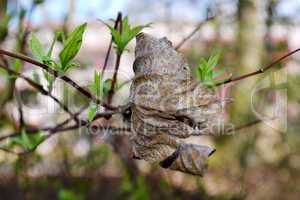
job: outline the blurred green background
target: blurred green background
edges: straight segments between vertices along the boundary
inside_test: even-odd
[[[226,106],[225,115],[227,122],[238,126],[259,118],[262,122],[229,135],[214,137],[199,137],[190,139],[193,143],[209,144],[218,150],[209,160],[209,170],[202,178],[162,169],[158,166],[131,159],[130,146],[123,136],[114,138],[85,134],[85,130],[58,134],[40,145],[35,152],[23,156],[19,156],[0,151],[0,199],[49,199],[72,200],[95,199],[271,199],[300,199],[300,125],[299,93],[300,77],[300,57],[299,53],[278,65],[286,68],[280,69],[219,88],[218,93],[222,96],[231,97],[235,100]],[[116,17],[118,11],[128,16],[132,24],[154,23],[145,31],[157,37],[167,36],[176,45],[194,29],[200,21],[204,21],[207,16],[217,16],[214,20],[205,23],[179,50],[186,56],[191,68],[196,67],[201,57],[207,58],[215,52],[221,52],[219,68],[235,75],[241,75],[258,69],[270,63],[284,53],[300,47],[300,2],[296,0],[169,0],[108,0],[69,0],[65,1],[53,0],[0,0],[0,48],[32,56],[28,46],[28,33],[33,31],[47,48],[56,30],[68,33],[76,26],[84,22],[88,23],[81,50],[76,58],[82,66],[69,71],[68,75],[81,85],[87,86],[93,79],[94,70],[101,70],[110,38],[109,30],[98,19],[106,21]],[[1,71],[0,76],[0,137],[18,130],[18,116],[17,103],[14,97],[14,90],[19,91],[24,110],[25,123],[33,127],[50,126],[68,117],[54,103],[39,95],[20,80],[9,79]],[[59,81],[54,84],[54,93],[75,111],[90,102]],[[121,61],[119,79],[125,81],[133,77],[132,65],[134,57],[134,42],[131,42]],[[113,103],[121,105],[128,101],[130,83],[116,94]],[[43,73],[29,64],[22,63],[17,64],[23,73],[31,77],[33,73]],[[115,58],[113,53],[109,59],[107,77],[111,76]],[[120,118],[114,118],[109,122],[103,118],[97,123],[120,123]],[[57,54],[60,45],[56,45],[53,52]]]

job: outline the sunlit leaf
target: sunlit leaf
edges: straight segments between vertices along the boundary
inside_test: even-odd
[[[98,109],[97,105],[96,104],[92,104],[89,109],[88,114],[88,119],[90,123],[94,118],[97,113]]]
[[[82,42],[83,35],[86,28],[87,23],[84,23],[76,28],[68,37],[64,44],[64,46],[62,50],[59,55],[59,56],[61,63],[61,69],[62,71],[66,71],[68,68],[69,70],[68,66],[69,62],[76,56],[80,49]]]

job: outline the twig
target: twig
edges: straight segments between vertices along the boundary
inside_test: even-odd
[[[104,64],[102,68],[101,75],[102,78],[103,76],[107,66],[111,50],[113,41],[113,40],[112,36],[106,53]],[[117,29],[119,22],[122,21],[122,15],[119,11],[114,25],[114,29]]]
[[[121,57],[123,53],[117,52],[116,57],[117,55],[116,59],[114,72],[112,81],[110,89],[108,93],[108,103],[110,106],[114,92],[115,86],[117,82],[117,77],[119,69]],[[119,13],[118,16],[121,19],[117,25],[119,24],[119,31],[121,35],[122,33],[122,15],[123,14]]]
[[[229,135],[231,133],[235,133],[233,132],[239,131],[243,129],[248,128],[262,122],[262,121],[261,119],[257,119],[255,120],[254,120],[245,124],[239,126],[233,129],[228,130],[230,131],[223,132],[225,133],[221,135]]]
[[[71,130],[78,128],[79,128],[82,126],[88,126],[92,123],[89,123],[87,119],[85,120],[79,120],[79,122],[74,125],[69,126],[67,127],[63,127],[70,122],[72,118],[69,118],[54,126],[41,128],[26,128],[26,133],[31,134],[38,133],[36,132],[40,131],[61,132]],[[108,116],[110,116],[114,114],[121,113],[129,108],[130,104],[118,107],[118,110],[111,111],[107,111],[100,113],[97,114],[94,118],[92,122],[100,118],[104,118]],[[4,140],[11,137],[14,137],[20,134],[16,133],[11,133],[13,134],[3,135],[5,136],[0,136],[0,141]],[[89,106],[83,106],[78,112],[73,115],[77,117]],[[128,131],[130,131],[130,129],[125,129]]]
[[[48,131],[49,133],[46,137],[37,144],[36,145],[34,148],[24,151],[20,152],[15,152],[9,149],[2,147],[0,147],[0,150],[10,153],[15,154],[21,156],[31,153],[35,151],[39,145],[52,136],[58,133],[64,132],[80,128],[82,125],[80,125],[80,123],[75,125],[59,128],[60,129],[56,129],[56,126],[43,131]],[[119,131],[130,131],[130,129],[129,127],[125,128],[112,127],[108,126],[97,126],[97,128],[105,130],[108,130],[116,132]],[[13,133],[15,134],[11,134],[7,137],[5,139],[19,135],[20,134]],[[35,134],[38,130],[42,130],[41,129],[37,129],[35,132]],[[0,140],[2,140],[1,137]],[[32,132],[27,132],[30,133]]]
[[[273,67],[277,64],[279,63],[286,58],[287,58],[292,55],[299,51],[300,51],[300,48],[297,49],[292,51],[288,53],[277,59],[268,65],[258,70],[251,73],[250,73],[240,76],[233,78],[231,78],[224,82],[217,85],[218,86],[234,82],[242,80],[258,74],[261,74],[265,72]]]
[[[57,71],[51,68],[47,65],[39,62],[31,58],[24,55],[20,54],[13,53],[2,49],[0,49],[0,54],[15,58],[19,59],[32,64],[41,68],[45,70],[52,75],[57,78],[59,78],[70,85],[74,88],[79,92],[88,98],[91,99],[94,103],[99,104],[104,107],[112,110],[116,108],[114,107],[109,105],[103,102],[103,103],[87,90],[80,86],[71,79],[68,77],[64,75],[62,75]]]
[[[179,44],[175,46],[175,50],[177,50],[188,40],[198,31],[201,27],[209,21],[213,20],[214,19],[216,18],[214,17],[208,17],[205,21],[201,21],[194,29],[193,31],[184,38],[182,40]]]

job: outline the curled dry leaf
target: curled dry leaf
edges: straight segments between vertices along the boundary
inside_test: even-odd
[[[214,149],[206,146],[185,143],[183,139],[195,135],[212,135],[217,134],[218,126],[221,120],[222,102],[216,95],[214,90],[208,88],[193,78],[189,67],[183,56],[174,49],[171,42],[166,38],[156,38],[144,33],[140,33],[136,38],[137,42],[135,52],[135,61],[133,67],[135,75],[131,88],[132,116],[132,130],[133,134],[132,141],[135,156],[150,162],[159,162],[162,167],[197,175],[202,175],[207,166],[207,159],[214,151]]]

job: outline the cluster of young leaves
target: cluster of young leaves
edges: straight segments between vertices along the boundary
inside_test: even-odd
[[[220,79],[218,78],[224,76],[225,72],[225,70],[222,70],[216,71],[215,68],[217,65],[219,61],[220,54],[215,54],[211,56],[210,56],[208,60],[201,58],[199,64],[195,69],[195,74],[196,78],[202,82],[204,84],[209,87],[213,87],[224,82],[230,78],[231,77],[227,77],[223,79]]]
[[[94,78],[93,82],[89,87],[92,92],[98,99],[102,99],[108,97],[108,94],[112,84],[112,80],[113,79],[109,78],[104,81],[102,80],[101,73],[96,71],[94,73]],[[88,120],[91,121],[93,120],[98,111],[98,105],[94,103],[91,103],[88,114]],[[114,91],[116,91],[120,89],[124,86],[124,83],[121,83],[117,82]]]
[[[79,65],[73,60],[78,53],[80,49],[82,42],[83,35],[86,28],[86,23],[84,23],[75,28],[69,35],[66,39],[63,32],[57,32],[54,37],[49,49],[46,53],[41,43],[35,35],[31,33],[29,41],[29,46],[31,50],[34,57],[41,62],[62,73],[67,72],[71,68]],[[59,61],[55,61],[52,57],[52,54],[54,46],[57,41],[61,41],[63,43],[63,47],[59,54]],[[52,86],[56,78],[44,71],[44,76],[48,83],[48,88],[51,92]]]
[[[112,37],[113,42],[116,46],[115,47],[117,50],[117,54],[120,55],[123,53],[126,48],[126,47],[131,40],[145,28],[150,26],[151,24],[142,25],[133,27],[129,24],[129,20],[127,15],[123,20],[122,18],[122,28],[121,32],[120,29],[116,29],[112,26],[106,23],[104,23],[110,30]]]
[[[25,129],[22,129],[21,134],[17,136],[11,138],[8,147],[11,148],[18,146],[22,147],[24,150],[29,151],[30,151],[37,147],[41,142],[45,140],[46,136],[46,135],[41,132],[36,133],[32,134],[28,134]]]

